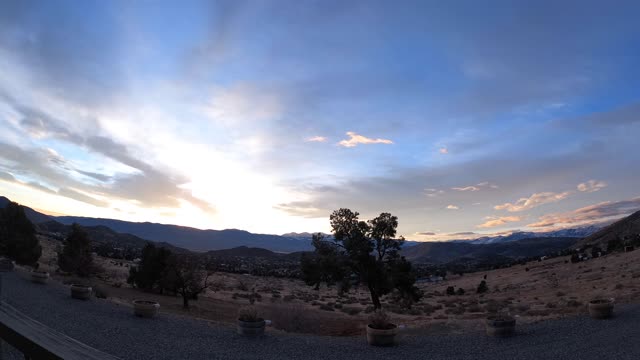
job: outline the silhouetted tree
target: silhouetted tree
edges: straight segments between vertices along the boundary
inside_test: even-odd
[[[68,272],[80,276],[85,277],[90,275],[94,269],[93,264],[93,259],[91,251],[91,242],[87,233],[80,225],[74,223],[72,226],[72,231],[65,240],[62,251],[58,255],[58,265],[62,271]]]
[[[484,280],[482,280],[478,286],[477,289],[477,293],[479,294],[484,293],[488,291],[488,287],[486,281]]]
[[[129,276],[127,282],[141,289],[149,291],[154,290],[162,292],[166,289],[172,289],[173,286],[169,278],[170,267],[173,255],[171,251],[162,247],[158,249],[153,243],[147,243],[143,249],[140,263],[136,266],[130,268]]]
[[[42,249],[36,236],[35,227],[25,215],[23,207],[15,202],[11,202],[4,208],[0,210],[0,254],[8,257],[23,265],[36,265],[42,253]]]
[[[324,234],[320,233],[312,234],[312,244],[316,251],[312,254],[303,254],[301,261],[301,265],[302,277],[306,284],[318,290],[321,283],[325,283],[328,286],[332,286],[338,283],[341,285],[341,291],[348,291],[350,283],[348,280],[349,271],[346,257],[342,256],[340,249],[335,243],[325,240]]]
[[[329,285],[337,283],[348,285],[350,278],[353,275],[368,287],[375,310],[381,307],[380,297],[397,289],[407,304],[419,300],[421,293],[415,285],[415,276],[410,262],[398,254],[405,239],[395,239],[398,218],[388,213],[383,213],[368,222],[358,220],[359,213],[343,208],[333,212],[330,217],[330,222],[333,234],[333,240],[325,240],[323,236],[319,235],[314,236],[313,244],[315,248],[314,255],[303,259],[302,267],[303,277],[306,283],[317,288],[321,282],[325,282]]]
[[[173,257],[173,263],[170,265],[173,284],[176,292],[182,296],[183,300],[183,308],[189,309],[189,300],[193,299],[197,299],[197,296],[208,288],[208,281],[213,272],[206,268],[196,256],[183,255]]]

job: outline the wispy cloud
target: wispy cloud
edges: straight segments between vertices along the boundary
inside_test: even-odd
[[[386,139],[379,138],[375,139],[366,137],[355,133],[356,132],[349,132],[345,133],[349,136],[349,139],[342,140],[338,144],[344,147],[354,147],[360,144],[393,144],[393,141]]]
[[[588,182],[578,184],[577,187],[578,191],[591,193],[592,192],[596,192],[608,186],[606,182],[602,181],[592,180],[586,181]]]
[[[444,191],[433,188],[425,188],[424,190],[424,194],[428,197],[436,197],[440,195],[444,194]]]
[[[417,232],[415,233],[414,234],[414,235],[419,236],[434,236],[437,234],[434,232]]]
[[[557,202],[567,198],[571,195],[571,192],[567,191],[560,193],[549,192],[535,193],[527,198],[522,198],[514,203],[507,203],[500,205],[496,205],[493,209],[500,210],[506,210],[510,212],[518,212],[531,209],[539,206],[545,204]]]
[[[443,147],[439,149],[439,153],[442,154],[448,154],[449,152],[447,148],[445,147]]]
[[[327,137],[321,136],[315,136],[304,139],[307,142],[325,142],[329,139]]]
[[[446,209],[451,210],[459,210],[459,207],[455,205],[448,205],[446,208]]]
[[[489,183],[490,182],[482,182],[475,185],[466,186],[462,187],[453,187],[452,190],[464,192],[469,191],[473,192],[482,190],[483,189],[497,189],[498,187],[497,185]]]
[[[628,215],[636,211],[640,210],[640,196],[630,200],[616,201],[608,201],[580,208],[572,211],[545,215],[539,218],[537,222],[527,225],[529,227],[534,228],[570,225],[580,225],[601,222],[613,217]]]
[[[520,216],[510,216],[500,217],[490,216],[485,218],[485,222],[477,226],[479,228],[491,228],[496,227],[512,222],[518,222],[520,221],[524,218]]]

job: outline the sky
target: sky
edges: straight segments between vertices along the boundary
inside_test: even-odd
[[[542,231],[586,225],[614,219],[640,209],[640,29],[638,1],[288,1],[50,1],[0,0],[0,195],[49,213],[166,223],[213,229],[236,228],[261,233],[329,231],[329,213],[344,206],[360,213],[365,220],[387,211],[399,217],[398,233],[412,240],[443,240],[514,231]]]

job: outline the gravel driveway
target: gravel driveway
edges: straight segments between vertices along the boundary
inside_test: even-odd
[[[234,328],[166,314],[153,319],[141,319],[133,316],[131,308],[101,300],[81,301],[70,299],[68,287],[52,282],[44,286],[29,282],[18,272],[3,275],[3,300],[29,316],[82,342],[123,359],[374,359],[564,359],[640,359],[640,306],[617,307],[615,319],[598,321],[584,316],[518,327],[518,336],[506,339],[489,338],[479,333],[443,336],[403,336],[395,348],[376,348],[368,346],[363,338],[340,338],[305,335],[272,333],[261,339],[247,339],[235,334]]]

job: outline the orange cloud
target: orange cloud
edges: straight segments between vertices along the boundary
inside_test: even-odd
[[[600,203],[584,207],[572,211],[561,213],[557,213],[545,215],[539,218],[537,222],[527,225],[532,228],[549,227],[560,225],[583,225],[600,222],[618,216],[628,215],[636,211],[640,210],[640,196],[631,200],[617,201],[614,202],[610,201]]]
[[[507,203],[500,205],[493,206],[495,210],[506,210],[510,212],[517,212],[526,210],[537,207],[544,204],[557,202],[565,199],[573,193],[569,191],[560,193],[548,192],[536,193],[532,194],[529,198],[522,198],[514,203]]]
[[[590,193],[592,192],[596,192],[608,186],[606,182],[602,181],[590,180],[588,182],[577,184],[577,189],[581,192],[586,192]]]
[[[510,216],[500,217],[490,216],[485,218],[487,221],[484,223],[477,226],[479,228],[490,228],[500,226],[510,222],[517,222],[523,220],[523,217],[519,216]]]

